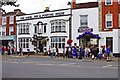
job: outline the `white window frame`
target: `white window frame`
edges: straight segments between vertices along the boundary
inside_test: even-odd
[[[106,23],[106,28],[114,28],[113,27],[113,14],[106,14],[105,25]],[[112,25],[109,27],[107,26],[107,22],[110,21],[112,22]],[[108,15],[112,16],[111,17],[110,19],[112,20],[106,20],[108,19]]]
[[[2,36],[6,36],[6,26],[2,26],[1,36],[2,34]],[[3,33],[4,33],[4,34],[3,35]]]
[[[20,48],[26,49],[30,48],[29,42],[29,38],[22,38],[17,39],[20,41],[18,41],[19,43],[19,48],[22,47]],[[28,43],[28,48],[27,46]],[[26,40],[28,39],[28,41]],[[24,47],[24,45],[25,45],[25,46]]]
[[[107,1],[109,0],[105,0],[105,5],[113,5],[113,0],[111,0],[111,4],[107,4],[108,2]]]
[[[119,29],[120,27],[120,12],[119,15],[119,19],[118,24],[119,22]]]
[[[56,47],[60,49],[66,48],[65,47],[65,37],[51,37],[51,47],[54,48],[52,47]],[[57,44],[57,45],[56,46],[56,44]]]
[[[9,28],[9,35],[13,35],[14,34],[10,34],[14,32],[14,27],[12,26],[10,27]]]
[[[5,25],[7,21],[7,17],[2,17],[2,25]]]
[[[120,0],[118,0],[118,4],[120,4]]]
[[[10,16],[10,24],[14,24],[14,16]]]
[[[80,27],[88,27],[88,15],[80,15]],[[86,17],[87,22],[86,20],[87,25],[86,23],[86,25],[82,25],[83,21],[82,23],[83,18],[82,20],[83,16]],[[84,22],[85,22],[85,21],[84,20]]]
[[[51,25],[51,32],[65,32],[66,30],[66,21],[63,19],[58,19],[50,21]]]
[[[32,24],[28,23],[19,23],[21,24],[17,24],[19,25],[18,30],[18,34],[29,34],[30,32],[30,25]]]

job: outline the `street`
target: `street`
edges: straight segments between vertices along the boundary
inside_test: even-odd
[[[2,57],[2,78],[118,78],[118,61],[113,61],[109,62],[105,61],[93,60],[83,59],[83,60],[63,58],[50,58],[49,56],[47,57],[42,56],[38,57],[19,57],[6,56]]]

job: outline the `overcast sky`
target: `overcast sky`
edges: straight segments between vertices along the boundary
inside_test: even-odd
[[[17,3],[18,4],[20,4],[20,6],[16,8],[17,7],[7,6],[3,6],[3,10],[4,9],[7,11],[5,12],[13,11],[15,9],[20,9],[23,11],[21,12],[30,13],[40,12],[44,11],[45,7],[48,6],[50,7],[50,10],[54,10],[66,8],[67,8],[71,7],[67,5],[68,1],[73,1],[71,0],[18,0]],[[89,2],[93,2],[98,0],[76,0],[77,3]]]

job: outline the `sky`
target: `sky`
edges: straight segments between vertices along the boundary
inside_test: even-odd
[[[7,6],[3,6],[2,8],[6,10],[6,12],[14,11],[14,9],[21,9],[21,11],[28,14],[28,13],[43,12],[46,6],[51,8],[49,9],[52,10],[56,10],[60,9],[69,8],[70,6],[66,4],[70,1],[70,2],[73,0],[17,0],[17,3],[15,4],[20,4],[20,6],[19,7]],[[93,2],[98,0],[76,0],[76,3]]]

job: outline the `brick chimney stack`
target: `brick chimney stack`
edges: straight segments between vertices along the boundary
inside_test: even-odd
[[[76,7],[76,0],[72,0],[72,8],[75,9]]]

